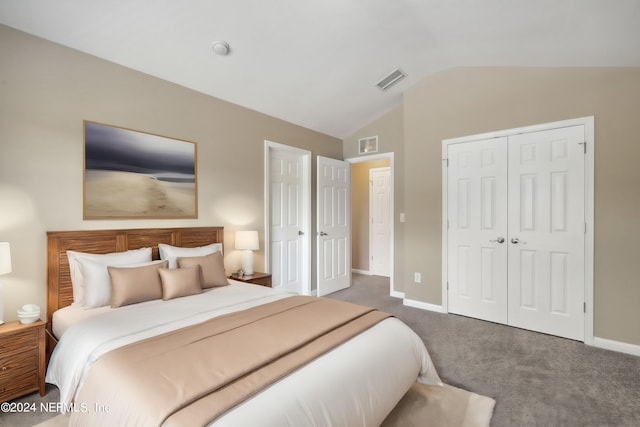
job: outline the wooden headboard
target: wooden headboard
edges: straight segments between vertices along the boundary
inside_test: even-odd
[[[51,332],[51,322],[54,311],[73,304],[73,294],[68,261],[66,253],[67,250],[100,254],[123,251],[145,247],[153,247],[153,259],[159,259],[158,244],[162,243],[184,247],[194,247],[207,245],[213,243],[223,243],[224,233],[224,227],[192,227],[188,228],[160,228],[138,229],[108,230],[52,231],[47,232],[47,312],[48,322],[47,329]]]

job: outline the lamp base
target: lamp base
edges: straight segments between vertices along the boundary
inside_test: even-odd
[[[244,250],[243,253],[243,257],[242,268],[244,272],[245,275],[253,275],[254,271],[253,270],[253,251],[249,250]]]

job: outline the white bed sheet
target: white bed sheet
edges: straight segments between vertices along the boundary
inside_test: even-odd
[[[441,384],[427,351],[419,337],[398,319],[391,318],[382,322],[279,381],[216,420],[211,426],[220,427],[253,425],[270,426],[303,426],[307,425],[366,426],[379,424],[415,380],[429,384]],[[58,386],[63,409],[72,402],[91,365],[100,355],[123,345],[206,320],[210,318],[284,298],[291,294],[263,287],[233,281],[231,286],[217,288],[201,294],[168,301],[152,301],[102,312],[85,318],[66,329],[54,351],[47,372],[46,381]]]
[[[100,308],[87,309],[81,306],[75,306],[71,305],[58,310],[53,313],[52,320],[52,330],[56,339],[60,339],[67,329],[68,329],[75,324],[85,319],[113,310],[110,306],[98,307]]]

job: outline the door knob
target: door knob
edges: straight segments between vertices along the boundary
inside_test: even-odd
[[[488,240],[491,242],[496,242],[501,244],[504,243],[505,239],[504,237],[498,237],[497,239],[493,240]]]
[[[328,234],[322,231],[318,234],[321,236],[325,236],[328,235]]]
[[[512,238],[511,241],[512,244],[519,244],[517,243],[527,244],[525,243],[527,242],[519,240],[516,236],[516,238]]]
[[[298,232],[299,237],[300,236],[304,235],[304,232],[300,230]]]

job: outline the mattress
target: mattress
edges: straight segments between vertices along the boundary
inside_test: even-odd
[[[398,319],[392,318],[383,321],[265,389],[216,420],[211,426],[244,426],[248,425],[281,426],[329,425],[336,426],[378,425],[416,380],[428,384],[441,384],[424,344],[414,332]],[[214,317],[288,297],[292,294],[263,287],[232,281],[232,285],[219,288],[197,295],[166,301],[157,300],[114,309],[105,309],[89,314],[70,311],[62,317],[64,322],[59,343],[51,358],[46,380],[59,387],[62,408],[72,408],[79,403],[75,399],[93,362],[111,350],[136,341],[198,323]]]

